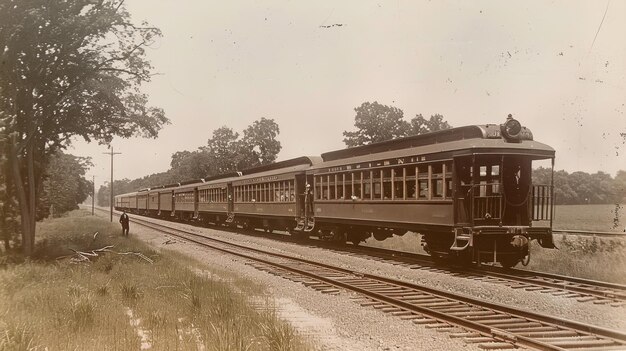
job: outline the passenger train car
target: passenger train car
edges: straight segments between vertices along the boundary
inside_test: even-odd
[[[510,116],[505,123],[467,126],[326,153],[318,157],[302,157],[207,179],[147,189],[114,197],[116,209],[144,215],[159,216],[268,230],[285,230],[293,235],[306,236],[357,244],[371,237],[381,240],[410,231],[422,233],[424,249],[436,258],[457,258],[478,263],[495,261],[508,268],[529,258],[529,241],[536,239],[542,247],[554,248],[552,238],[553,184],[532,184],[532,162],[540,160],[551,160],[553,169],[555,151],[547,145],[534,141],[531,131]]]

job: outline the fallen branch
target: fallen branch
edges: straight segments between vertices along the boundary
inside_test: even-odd
[[[114,247],[113,245],[109,245],[104,247],[87,252],[80,251],[72,249],[69,249],[75,253],[73,255],[69,255],[58,257],[57,260],[63,259],[69,257],[70,257],[70,262],[76,263],[89,262],[90,264],[91,260],[90,257],[98,257],[100,253],[110,252],[119,255],[134,255],[152,264],[154,263],[154,261],[140,252],[117,252],[110,249]]]

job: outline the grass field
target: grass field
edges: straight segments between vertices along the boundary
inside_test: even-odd
[[[561,205],[555,206],[553,228],[556,229],[587,230],[608,231],[623,232],[626,227],[626,205],[622,204],[612,204],[610,205]]]
[[[38,226],[38,249],[34,260],[16,264],[10,263],[0,257],[0,350],[135,350],[149,348],[154,350],[304,350],[311,348],[308,342],[299,337],[287,323],[277,318],[271,302],[265,298],[262,288],[249,281],[224,272],[217,272],[197,262],[171,252],[158,253],[137,240],[120,237],[118,226],[76,210],[68,217],[45,221]],[[112,252],[103,252],[87,261],[79,261],[70,249],[86,252],[113,244]],[[143,257],[133,254],[120,253],[141,253]]]

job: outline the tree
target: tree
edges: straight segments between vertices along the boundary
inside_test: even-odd
[[[355,132],[343,131],[344,138],[344,142],[348,147],[352,147],[371,144],[396,138],[406,136],[410,126],[407,122],[403,120],[403,111],[397,107],[382,105],[375,101],[374,103],[366,102],[362,103],[361,106],[355,108],[356,115],[354,124],[357,129]]]
[[[279,134],[279,127],[273,119],[261,118],[245,129],[242,137],[231,129],[225,126],[219,128],[214,131],[212,137],[208,139],[207,145],[195,151],[180,151],[173,154],[170,171],[178,181],[203,178],[243,170],[249,168],[274,162],[281,149],[280,142],[276,139]]]
[[[58,216],[64,213],[78,208],[78,204],[83,202],[91,193],[92,189],[92,183],[84,178],[87,168],[92,166],[90,159],[71,155],[60,152],[56,152],[51,158],[46,171],[46,178],[44,181],[44,201],[47,207],[52,207],[51,212],[54,216]]]
[[[0,119],[0,238],[4,243],[5,251],[11,250],[11,242],[17,240],[17,233],[19,233],[18,210],[14,195],[14,187],[12,183],[11,173],[8,166],[8,160],[6,156],[8,154],[9,146],[6,125],[4,119]],[[3,113],[0,110],[0,115]]]
[[[243,157],[238,162],[239,169],[253,167],[259,165],[269,164],[275,161],[281,149],[281,144],[276,138],[280,132],[278,124],[272,119],[262,118],[256,121],[244,131],[243,138],[238,146],[238,150]]]
[[[108,0],[91,1],[81,0],[54,1],[40,0],[0,0],[0,110],[10,139],[8,157],[20,210],[23,252],[29,256],[33,251],[35,232],[37,203],[43,186],[44,171],[51,155],[67,146],[76,135],[88,141],[97,140],[102,143],[110,143],[114,136],[129,137],[136,135],[155,137],[162,126],[169,122],[161,109],[147,106],[147,96],[138,91],[142,83],[150,81],[152,68],[145,56],[145,47],[161,34],[159,30],[144,23],[137,25],[132,23],[122,1]]]
[[[417,114],[409,123],[403,119],[403,111],[397,107],[382,105],[377,102],[371,103],[365,101],[362,105],[354,109],[356,113],[355,120],[355,126],[358,130],[353,132],[343,131],[344,142],[348,147],[352,147],[380,142],[406,136],[422,134],[451,128],[448,122],[444,121],[442,115],[438,114],[432,115],[427,121],[421,114]]]
[[[224,126],[215,130],[211,138],[207,142],[207,146],[200,149],[207,154],[213,166],[210,172],[205,173],[205,175],[211,174],[209,175],[223,174],[236,171],[238,159],[240,158],[239,151],[240,146],[238,142],[239,134],[235,132],[230,128]]]
[[[448,122],[444,121],[442,115],[438,114],[432,115],[427,121],[421,114],[417,114],[410,122],[410,135],[417,135],[441,130],[450,129],[451,127]]]

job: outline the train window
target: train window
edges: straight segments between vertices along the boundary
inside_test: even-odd
[[[315,200],[319,200],[321,195],[321,182],[320,184],[321,177],[317,176],[315,176],[314,179],[314,198]]]
[[[374,200],[378,200],[382,199],[382,194],[381,190],[382,186],[381,181],[381,175],[382,171],[378,170],[372,172],[372,179],[373,195],[372,199]]]
[[[436,179],[435,181],[434,179],[434,184],[432,197],[435,198],[442,198],[443,196],[444,189],[443,184],[443,179]]]
[[[266,183],[266,202],[272,202],[273,194],[273,183]]]
[[[406,194],[405,199],[414,199],[416,196],[416,167],[414,167],[410,166],[410,167],[405,168],[405,184]]]
[[[492,184],[491,188],[491,192],[494,194],[499,194],[500,192],[500,166],[498,165],[492,165],[491,168],[491,184]]]
[[[363,176],[362,172],[357,172],[353,174],[354,180],[353,182],[354,186],[354,190],[353,194],[356,198],[357,199],[361,199],[363,198],[362,187]]]
[[[417,195],[418,199],[430,199],[429,192],[429,169],[430,169],[428,165],[419,165],[417,168],[417,174],[416,172],[418,193]]]
[[[390,200],[392,196],[391,174],[391,169],[383,169],[381,172],[382,181],[383,193],[382,195],[384,200]]]
[[[288,194],[287,195],[288,189],[286,182],[282,181],[284,182],[280,182],[281,189],[280,192],[280,200],[281,202],[285,202],[287,198]]]
[[[479,169],[479,173],[480,177],[484,177],[487,176],[487,166],[480,166]]]
[[[443,164],[438,163],[430,165],[431,192],[431,198],[442,198],[444,194],[443,195],[444,189],[444,185],[443,178],[444,180],[443,169]]]
[[[491,175],[494,176],[499,176],[500,172],[500,166],[498,165],[495,165],[491,166]]]
[[[354,191],[354,182],[353,173],[351,173],[345,174],[344,172],[344,187],[346,191],[343,198],[347,200],[348,200],[352,199],[352,195]]]
[[[393,187],[392,192],[392,196],[394,200],[401,200],[405,199],[405,173],[406,171],[404,167],[398,167],[392,169],[392,183]]]
[[[368,200],[372,198],[371,173],[371,171],[364,171],[363,174],[363,199],[368,199]]]
[[[335,197],[337,186],[337,176],[335,175],[328,175],[327,181],[328,189],[328,200],[335,199]]]
[[[289,198],[290,200],[288,201],[294,202],[295,200],[295,193],[294,182],[290,180],[289,183],[289,194],[290,194]]]
[[[419,179],[418,182],[418,198],[423,199],[427,199],[428,197],[428,180],[426,179]]]

